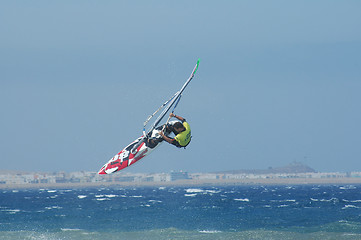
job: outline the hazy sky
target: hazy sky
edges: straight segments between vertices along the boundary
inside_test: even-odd
[[[302,162],[319,171],[361,171],[361,1],[267,1],[208,1],[175,1],[171,0],[157,1],[4,1],[0,5],[0,169],[39,171],[98,171],[102,165],[128,144],[142,134],[142,126],[145,118],[177,91],[188,77],[199,57],[201,61],[197,74],[185,92],[175,113],[187,119],[192,129],[193,139],[186,151],[164,143],[150,155],[127,170],[133,172],[168,172],[172,170],[183,170],[191,172],[276,167],[286,165],[294,161]]]

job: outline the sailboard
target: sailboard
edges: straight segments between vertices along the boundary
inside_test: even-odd
[[[146,119],[143,125],[143,135],[132,142],[123,149],[112,158],[99,170],[98,174],[109,174],[114,173],[132,165],[151,153],[155,148],[159,146],[161,142],[154,147],[150,147],[147,143],[147,138],[152,137],[157,137],[158,135],[160,123],[161,123],[167,113],[172,109],[172,113],[177,106],[185,89],[193,78],[197,71],[199,64],[200,60],[199,58],[190,76],[179,91],[178,91],[169,99],[165,102],[152,114]],[[159,114],[156,120],[149,127],[148,125],[151,119],[158,114]],[[168,123],[170,119],[168,116],[166,123]],[[163,108],[163,110],[160,114],[159,113]],[[147,127],[149,128],[147,131]]]

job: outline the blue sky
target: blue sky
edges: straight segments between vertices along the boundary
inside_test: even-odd
[[[361,94],[361,45],[360,16],[361,2],[357,1],[324,1],[197,1],[1,1],[0,6],[0,106],[1,112],[0,157],[1,169],[37,171],[96,171],[115,154],[140,135],[144,119],[183,85],[199,57],[201,62],[196,76],[185,92],[176,112],[187,119],[192,128],[193,137],[191,145],[185,150],[179,149],[165,143],[150,155],[127,170],[133,172],[167,172],[171,170],[183,170],[191,172],[277,167],[296,161],[302,162],[320,171],[361,171]]]

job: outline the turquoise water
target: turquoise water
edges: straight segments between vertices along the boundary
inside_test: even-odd
[[[361,239],[361,186],[265,186],[183,187],[74,189],[6,190],[0,191],[0,239],[190,239]]]

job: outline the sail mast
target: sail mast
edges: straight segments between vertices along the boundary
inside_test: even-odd
[[[175,102],[177,102],[175,106],[172,111],[174,112],[174,110],[178,103],[180,99],[181,95],[190,82],[193,78],[197,70],[199,65],[200,60],[199,58],[190,76],[179,91],[173,97],[168,105],[168,107],[163,110],[163,111],[154,123],[149,131],[150,132],[155,129],[167,113],[171,108]],[[167,122],[168,122],[170,118],[168,118]],[[145,133],[145,130],[144,131]]]

